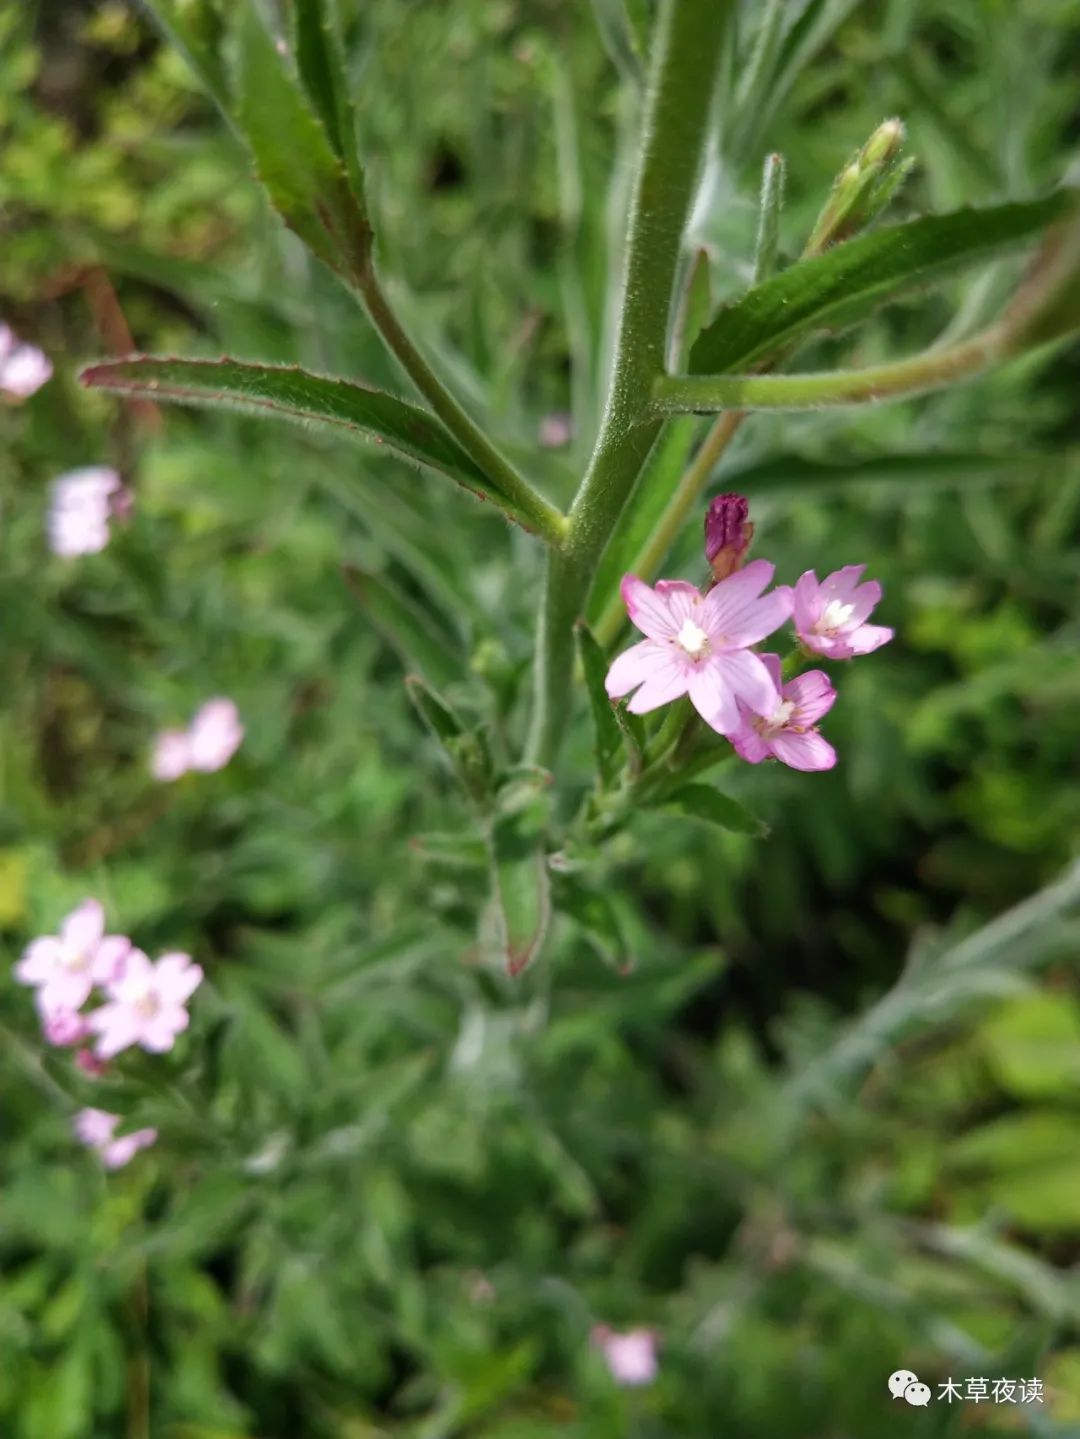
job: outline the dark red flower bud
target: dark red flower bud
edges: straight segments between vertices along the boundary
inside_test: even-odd
[[[715,497],[710,504],[704,521],[706,557],[715,580],[719,581],[734,573],[741,565],[752,538],[754,527],[748,520],[749,508],[746,498],[736,494],[724,494]]]

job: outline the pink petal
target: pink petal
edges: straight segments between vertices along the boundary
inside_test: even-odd
[[[667,605],[672,623],[677,634],[686,618],[700,624],[701,608],[704,602],[700,591],[694,586],[686,582],[677,580],[658,580],[655,586],[655,594]]]
[[[91,1030],[99,1036],[95,1051],[100,1059],[108,1059],[139,1041],[142,1024],[140,1016],[127,1005],[113,1002],[95,1011],[88,1017]]]
[[[18,982],[27,985],[39,985],[45,983],[52,975],[61,958],[61,947],[59,942],[54,936],[45,936],[31,942],[13,968],[14,975]]]
[[[775,570],[773,563],[762,559],[756,559],[715,585],[705,598],[706,627],[726,632],[731,616],[736,615],[751,601],[755,600],[772,580]]]
[[[177,1035],[188,1027],[190,1020],[187,1011],[182,1008],[171,1006],[162,1010],[143,1026],[138,1042],[144,1050],[156,1053],[163,1053],[173,1049]]]
[[[869,654],[891,640],[894,635],[894,630],[888,627],[864,624],[852,633],[846,636],[847,644],[854,656]]]
[[[127,957],[133,946],[131,940],[125,936],[113,935],[104,938],[98,946],[90,971],[94,983],[105,986],[115,982],[122,977]]]
[[[860,585],[852,591],[845,602],[852,607],[852,611],[845,624],[845,628],[849,629],[857,627],[863,623],[880,600],[882,592],[880,582],[870,581]]]
[[[820,595],[820,586],[815,572],[811,570],[804,573],[797,582],[793,590],[794,602],[793,612],[796,630],[801,638],[812,629],[819,619],[823,605]]]
[[[771,653],[763,653],[758,656],[766,668],[779,695],[781,691],[782,677],[782,664],[779,656]]]
[[[649,638],[657,641],[673,639],[677,636],[681,622],[676,623],[668,603],[649,586],[635,575],[627,574],[621,582],[620,591],[632,623]]]
[[[804,726],[813,725],[830,710],[836,699],[836,691],[824,671],[816,670],[802,674],[783,687],[783,698],[793,703],[796,709],[792,722]]]
[[[172,782],[188,771],[191,759],[189,738],[185,731],[171,730],[163,732],[157,736],[150,764],[152,774],[158,780],[164,782]]]
[[[652,640],[640,642],[618,656],[613,662],[606,676],[605,685],[607,694],[612,698],[621,698],[646,680],[662,665],[670,659],[671,651],[668,646]]]
[[[155,966],[156,984],[162,999],[169,1003],[184,1004],[203,980],[203,970],[199,965],[193,964],[189,955],[179,952],[172,952],[160,957]]]
[[[690,682],[689,693],[692,704],[707,724],[719,733],[726,736],[738,731],[744,721],[732,692],[717,664],[718,656],[713,656],[695,671]]]
[[[107,1170],[115,1170],[125,1166],[138,1151],[153,1144],[157,1138],[157,1131],[153,1129],[144,1129],[120,1137],[100,1147],[101,1158]]]
[[[96,1108],[84,1108],[75,1115],[72,1125],[75,1136],[84,1144],[95,1147],[108,1143],[121,1117]]]
[[[132,946],[126,953],[121,972],[102,986],[112,999],[122,1003],[131,1003],[138,1002],[153,984],[153,967],[144,952]]]
[[[52,364],[42,351],[28,344],[19,344],[0,361],[0,389],[18,398],[23,399],[30,397],[51,378],[53,371]]]
[[[771,752],[759,733],[750,724],[746,724],[729,737],[733,746],[740,758],[752,764],[758,764],[768,758]]]
[[[97,900],[87,899],[66,917],[60,927],[60,936],[63,944],[80,953],[86,953],[95,948],[100,942],[104,933],[105,919],[103,907]]]
[[[769,740],[770,748],[777,759],[790,767],[804,771],[818,771],[832,769],[837,761],[836,751],[816,730],[802,734],[796,734],[790,731],[781,731]]]
[[[780,702],[780,696],[767,668],[759,656],[744,649],[715,656],[709,661],[718,671],[729,690],[751,710],[756,714],[768,717],[774,714]]]
[[[628,709],[633,714],[644,714],[681,697],[687,693],[696,665],[682,649],[673,648],[665,653],[663,661],[654,664],[648,677],[629,702]]]
[[[191,768],[203,772],[212,772],[223,768],[233,756],[243,739],[244,732],[235,703],[227,698],[215,698],[205,703],[196,714],[188,732]]]
[[[44,1020],[51,1016],[64,1011],[77,1011],[85,1004],[92,990],[92,980],[88,971],[74,972],[60,969],[38,989],[36,999],[38,1011]]]
[[[830,574],[822,583],[820,588],[824,605],[836,599],[844,604],[849,602],[862,574],[866,568],[865,564],[846,566]]]

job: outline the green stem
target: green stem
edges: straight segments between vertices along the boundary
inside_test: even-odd
[[[528,754],[534,763],[551,764],[561,738],[573,660],[572,626],[581,610],[591,577],[636,479],[663,425],[661,417],[647,417],[654,378],[663,374],[672,300],[685,225],[696,189],[709,122],[714,85],[733,0],[664,0],[658,18],[643,126],[643,138],[629,222],[623,291],[611,384],[592,461],[570,511],[570,528],[561,550],[550,553],[538,631],[535,702]]]
[[[930,391],[976,376],[1018,351],[1010,328],[996,324],[969,340],[948,348],[924,353],[910,359],[857,370],[774,376],[663,376],[654,385],[653,413],[660,417],[689,413],[703,413],[744,409],[796,410],[900,399]]]
[[[494,482],[492,501],[498,505],[504,496],[514,516],[553,547],[561,545],[568,530],[568,519],[537,492],[496,448],[448,390],[402,326],[385,296],[371,260],[355,278],[368,315],[387,346],[439,418],[465,451]]]

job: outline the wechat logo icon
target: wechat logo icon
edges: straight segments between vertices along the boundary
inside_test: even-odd
[[[929,1386],[920,1382],[914,1372],[906,1370],[897,1370],[888,1378],[888,1388],[894,1399],[901,1398],[914,1407],[924,1407],[929,1404],[931,1397],[931,1390]]]

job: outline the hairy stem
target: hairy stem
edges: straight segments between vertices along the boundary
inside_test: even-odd
[[[355,279],[368,314],[387,347],[464,451],[490,476],[500,492],[509,499],[524,522],[554,548],[562,543],[568,531],[568,519],[533,489],[492,443],[445,386],[400,323],[379,282],[370,259]]]
[[[664,0],[657,21],[639,161],[629,221],[622,300],[610,389],[593,456],[570,513],[570,527],[562,548],[550,555],[538,630],[535,701],[528,753],[534,763],[551,764],[558,746],[573,663],[572,626],[582,607],[591,575],[662,425],[662,417],[649,415],[649,400],[656,377],[663,374],[672,300],[685,225],[696,189],[721,51],[733,0]]]
[[[1016,352],[1009,329],[994,325],[969,340],[946,349],[927,352],[913,358],[857,370],[774,376],[703,376],[683,375],[659,377],[654,387],[652,412],[658,417],[682,414],[740,410],[799,410],[907,398],[976,376]]]

